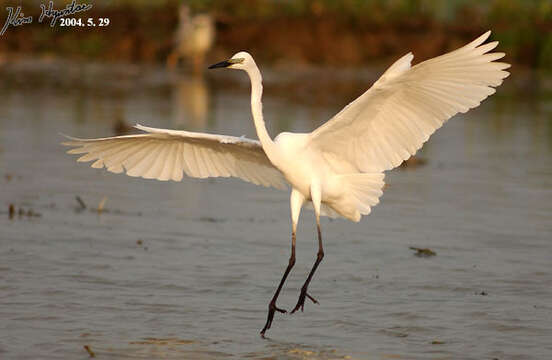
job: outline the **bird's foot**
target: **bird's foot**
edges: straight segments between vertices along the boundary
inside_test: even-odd
[[[274,316],[275,312],[277,311],[281,313],[287,313],[287,310],[279,308],[276,306],[275,301],[270,301],[268,309],[269,307],[268,315],[266,323],[264,327],[261,331],[260,334],[262,338],[265,338],[265,334],[266,330],[270,329]]]
[[[320,303],[317,300],[307,293],[307,289],[304,287],[301,291],[298,301],[295,307],[291,312],[291,314],[295,313],[300,308],[303,313],[304,310],[304,306],[306,298],[309,298],[313,303],[318,304]]]

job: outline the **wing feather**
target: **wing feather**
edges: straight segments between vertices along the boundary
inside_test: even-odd
[[[152,151],[155,147],[155,142],[146,140],[140,148],[136,149],[136,143],[132,142],[133,144],[133,148],[135,152],[129,155],[128,159],[122,161],[124,167],[125,167],[127,175],[132,176],[139,176],[135,172],[129,173],[132,171],[139,165],[141,161],[143,161],[145,156]]]
[[[206,168],[206,165],[204,159],[202,158],[201,149],[196,146],[191,146],[191,151],[193,154],[192,158],[195,160],[197,171],[197,177],[202,178],[207,178],[209,173]]]
[[[119,146],[116,152],[108,154],[110,156],[103,156],[106,160],[106,164],[108,167],[115,166],[122,166],[125,159],[126,159],[135,151],[133,143],[124,143]]]
[[[231,174],[227,166],[227,163],[225,154],[221,153],[217,153],[214,155],[218,158],[217,159],[216,163],[218,167],[218,171],[220,171],[221,175],[226,177],[231,176]]]
[[[182,148],[183,144],[179,143],[175,143],[175,159],[171,180],[176,181],[180,181],[183,177],[183,172],[185,172],[184,161],[183,162],[182,152]]]
[[[335,116],[310,134],[310,144],[324,154],[329,161],[348,162],[360,172],[379,172],[391,169],[399,165],[417,151],[429,137],[451,117],[458,113],[463,113],[479,105],[485,99],[496,91],[494,87],[499,86],[509,73],[505,70],[511,65],[496,61],[506,55],[500,52],[490,53],[499,43],[495,41],[483,44],[491,33],[487,32],[463,47],[438,57],[430,59],[411,67],[412,53],[405,55],[392,65],[374,84],[371,88],[354,101],[348,105]]]
[[[164,154],[164,160],[157,159],[156,164],[160,162],[158,168],[152,178],[162,181],[166,181],[169,179],[168,174],[168,167],[172,168],[174,166],[173,151],[174,143],[169,144],[171,145],[165,146],[166,150]]]
[[[198,167],[196,162],[195,155],[193,150],[193,146],[189,144],[183,144],[184,148],[184,154],[186,154],[184,157],[185,162],[189,171],[187,175],[191,177],[200,177]]]
[[[116,173],[126,172],[127,175],[162,180],[181,181],[184,172],[187,176],[203,178],[208,177],[237,177],[256,184],[283,189],[287,188],[283,175],[271,163],[259,142],[248,138],[152,128],[136,125],[137,128],[147,133],[143,134],[93,139],[81,139],[69,137],[63,144],[73,148],[66,152],[73,154],[82,154],[77,160],[81,162],[94,161],[92,166],[96,168],[106,167],[108,171]]]
[[[175,167],[175,160],[176,156],[175,153],[177,144],[173,143],[169,145],[167,153],[167,157],[164,163],[161,171],[159,175],[158,179],[162,181],[166,181],[170,180],[172,175],[172,171]]]
[[[130,169],[127,173],[128,175],[138,177],[146,177],[144,176],[149,170],[152,167],[155,160],[161,147],[159,143],[153,142],[149,147],[148,152],[144,154],[144,156],[139,159],[135,166]]]
[[[210,149],[203,149],[202,151],[204,160],[209,174],[216,173],[220,174],[222,175],[220,171],[217,168],[213,160],[214,160],[213,151]]]
[[[160,179],[160,173],[164,164],[167,160],[167,151],[170,146],[170,142],[168,145],[160,144],[158,146],[158,151],[154,153],[151,157],[149,157],[150,161],[149,167],[147,171],[142,175],[144,178],[155,179]]]

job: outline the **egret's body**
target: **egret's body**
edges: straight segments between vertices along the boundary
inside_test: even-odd
[[[354,168],[346,163],[339,164],[329,161],[320,153],[309,146],[309,134],[287,133],[281,133],[275,139],[275,154],[274,162],[282,172],[288,183],[308,201],[312,201],[310,192],[313,184],[319,184],[321,195],[321,203],[347,219],[359,221],[354,216],[355,209],[351,209],[347,202],[347,198],[350,194],[345,189],[345,179],[339,175],[355,172]]]
[[[306,292],[313,275],[324,256],[320,225],[320,215],[339,216],[355,221],[370,213],[371,207],[377,204],[382,193],[384,172],[397,166],[416,152],[435,130],[456,113],[469,111],[494,92],[508,74],[508,64],[494,61],[503,57],[504,53],[488,53],[498,45],[494,42],[483,44],[491,32],[488,32],[469,44],[455,51],[423,62],[411,68],[412,53],[407,54],[393,64],[372,87],[322,126],[310,133],[281,133],[273,141],[267,132],[262,113],[262,77],[253,59],[247,52],[239,52],[230,59],[211,66],[245,70],[251,79],[251,110],[259,141],[229,136],[150,128],[137,125],[145,134],[96,139],[71,139],[66,145],[77,147],[69,153],[85,153],[78,161],[96,160],[91,167],[100,168],[105,167],[112,172],[163,180],[181,180],[184,172],[191,177],[232,176],[261,185],[284,189],[288,183],[291,187],[290,203],[292,226],[292,244],[289,262],[274,296],[270,302],[267,320],[261,334],[270,328],[275,311],[286,312],[276,306],[276,301],[284,283],[295,262],[296,229],[301,207],[310,203],[314,208],[318,233],[318,251],[315,263],[303,286],[297,304],[291,313],[303,308],[306,298],[318,302]]]

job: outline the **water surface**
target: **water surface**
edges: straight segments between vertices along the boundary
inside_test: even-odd
[[[301,359],[542,359],[552,357],[552,161],[552,97],[545,90],[520,97],[516,79],[475,111],[454,118],[433,136],[419,156],[428,161],[425,166],[388,172],[382,203],[358,224],[340,220],[322,222],[326,255],[309,289],[321,305],[306,304],[304,314],[277,315],[265,341],[257,334],[265,323],[267,306],[289,258],[289,194],[229,179],[185,179],[179,183],[137,179],[90,168],[64,153],[59,132],[82,137],[111,136],[116,119],[157,127],[180,128],[256,137],[249,113],[249,95],[245,78],[221,73],[201,79],[170,75],[157,68],[123,68],[92,65],[65,67],[25,63],[13,71],[5,72],[0,98],[0,358],[88,358],[83,346],[88,344],[98,358]],[[278,75],[282,68],[267,72],[265,114],[273,135],[282,130],[308,131],[323,122],[371,82],[376,74],[367,70],[353,80],[352,72],[328,72],[336,79],[326,87],[301,85],[296,79],[318,78],[318,73]],[[279,306],[292,309],[317,251],[313,214],[305,209],[300,219],[296,265],[280,297]],[[428,247],[438,255],[427,258],[415,257],[409,246]],[[104,212],[94,211],[105,196]],[[88,209],[81,209],[76,197],[81,197]],[[15,215],[10,220],[9,205],[14,204]]]

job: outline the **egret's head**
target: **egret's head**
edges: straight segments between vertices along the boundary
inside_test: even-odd
[[[250,67],[254,67],[255,63],[251,55],[244,51],[242,51],[235,54],[229,59],[209,66],[209,69],[218,68],[222,68],[239,69],[247,71]]]

